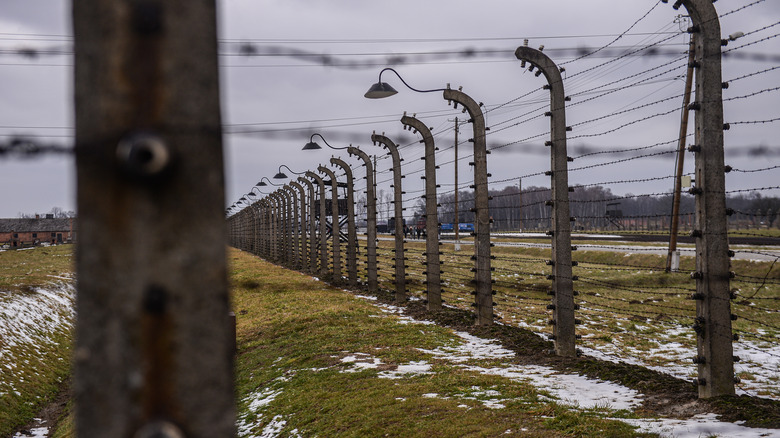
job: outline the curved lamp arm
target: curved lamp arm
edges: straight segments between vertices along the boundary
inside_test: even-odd
[[[259,187],[257,186],[261,187],[268,186],[268,183],[269,183],[274,186],[281,187],[279,186],[283,186],[283,184],[276,184],[271,181],[266,177],[262,177],[260,181],[254,186]],[[264,181],[268,181],[269,182],[267,183]]]
[[[326,139],[319,133],[315,133],[311,135],[310,140],[303,148],[303,150],[311,150],[322,149],[322,147],[317,143],[313,141],[314,136],[319,136],[328,147],[335,150],[343,150],[349,147],[334,147],[328,143]]]
[[[279,166],[278,173],[272,177],[275,179],[285,179],[289,178],[286,174],[281,171],[282,167],[286,168],[287,170],[296,175],[302,175],[306,173],[304,172],[296,172],[291,169],[286,165],[283,164]]]
[[[396,70],[388,67],[380,71],[378,82],[372,85],[368,91],[364,95],[364,97],[372,99],[385,98],[397,94],[397,91],[393,87],[386,83],[381,81],[382,73],[389,70],[396,74],[396,75],[406,87],[416,92],[423,93],[444,91],[444,89],[419,90],[412,87],[406,82]]]

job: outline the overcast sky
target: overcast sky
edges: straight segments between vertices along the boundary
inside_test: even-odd
[[[370,154],[385,155],[369,141],[373,130],[397,140],[404,158],[406,202],[414,203],[421,185],[422,147],[398,122],[405,111],[415,114],[433,129],[440,152],[436,159],[443,164],[438,175],[444,191],[452,190],[454,119],[466,117],[446,104],[440,93],[413,93],[391,74],[383,76],[400,94],[381,101],[362,97],[384,66],[393,66],[413,88],[428,89],[463,86],[463,91],[486,106],[489,135],[491,188],[500,189],[523,178],[523,187],[549,185],[549,178],[538,174],[549,168],[549,150],[543,146],[550,123],[543,115],[548,103],[548,92],[538,91],[546,81],[523,69],[512,53],[527,37],[534,48],[544,45],[546,53],[566,69],[564,87],[572,99],[567,110],[570,156],[583,155],[583,150],[627,149],[669,144],[641,150],[658,156],[611,164],[627,155],[598,154],[574,160],[569,180],[573,185],[654,178],[653,182],[606,184],[616,194],[666,193],[673,188],[671,179],[656,179],[674,174],[674,156],[667,153],[678,134],[686,61],[687,35],[678,16],[686,11],[652,0],[548,0],[543,2],[438,0],[380,3],[355,0],[224,0],[219,3],[219,30],[227,205],[232,204],[263,177],[272,177],[283,163],[297,172],[315,170],[335,153],[356,166],[358,161],[336,151],[300,151],[312,133],[320,133],[334,146],[358,145]],[[5,0],[0,15],[0,142],[17,135],[27,135],[42,143],[71,144],[73,115],[70,2],[55,0]],[[724,81],[773,68],[777,69],[733,81],[724,93],[726,122],[756,122],[780,118],[780,60],[780,25],[780,1],[766,0],[740,10],[755,0],[720,0],[716,5],[721,17],[723,37],[740,31],[748,35],[723,50],[753,43],[730,53],[743,56],[724,59]],[[45,213],[55,206],[75,211],[75,183],[72,159],[52,156],[27,159],[0,157],[0,217],[17,217],[19,213]],[[727,163],[741,170],[753,170],[780,165],[780,122],[735,124],[726,134]],[[734,172],[727,177],[728,191],[780,186],[780,171]],[[656,43],[656,54],[618,58],[619,54]],[[18,49],[58,49],[62,55],[20,56]],[[379,159],[379,182],[388,181],[389,159]],[[468,185],[470,168],[466,157],[460,164],[460,183]],[[745,152],[753,146],[767,146],[770,152],[757,157]],[[469,125],[461,126],[461,142],[471,137]],[[593,56],[577,59],[583,53],[608,45]],[[460,146],[461,157],[469,156],[470,142]],[[319,58],[304,54],[330,55],[326,66]],[[685,170],[692,171],[693,157],[688,155]],[[762,190],[764,196],[778,196],[778,190]]]

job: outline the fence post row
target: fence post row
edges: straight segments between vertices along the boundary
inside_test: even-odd
[[[695,141],[699,151],[695,156],[695,187],[690,192],[695,195],[696,209],[695,228],[692,233],[696,242],[696,270],[692,275],[696,280],[696,319],[693,327],[697,334],[697,355],[694,359],[698,366],[699,398],[706,398],[734,394],[734,367],[730,302],[731,298],[729,282],[731,253],[728,246],[725,180],[721,56],[721,32],[718,13],[710,0],[682,0],[694,25],[688,31],[695,33],[696,100],[689,108],[695,111]]]
[[[77,295],[76,343],[73,352],[76,433],[81,437],[159,436],[164,433],[195,438],[235,436],[236,432],[229,297],[225,251],[223,160],[217,55],[216,6],[214,1],[159,0],[116,2],[85,0],[72,3],[75,58],[75,130],[79,243],[76,249]]]
[[[356,232],[354,202],[354,183],[352,171],[349,165],[339,158],[331,157],[331,164],[341,167],[344,171],[346,175],[347,195],[347,229],[348,241],[346,246],[347,256],[348,285],[354,287],[358,285],[357,276],[357,257],[356,250],[358,245]]]
[[[425,175],[421,177],[425,182],[425,193],[422,197],[425,201],[426,252],[422,255],[426,256],[426,285],[427,297],[426,302],[428,310],[441,310],[442,306],[441,289],[441,268],[438,232],[437,193],[436,174],[435,153],[436,149],[430,129],[416,117],[409,117],[405,113],[401,120],[405,128],[421,133],[425,147],[425,154],[422,158],[425,162]]]
[[[528,62],[537,67],[544,75],[549,85],[544,87],[550,89],[551,109],[547,114],[551,120],[551,140],[545,143],[551,150],[551,180],[552,210],[551,215],[552,229],[549,233],[552,237],[551,247],[552,287],[549,292],[552,297],[551,309],[553,313],[552,326],[556,354],[562,356],[576,356],[575,339],[575,323],[573,289],[571,231],[573,218],[570,218],[567,146],[566,141],[565,94],[560,70],[550,58],[540,51],[529,47],[519,47],[514,54],[520,60]]]
[[[366,219],[367,225],[367,230],[366,234],[367,238],[366,255],[367,259],[367,289],[371,292],[378,292],[377,247],[377,200],[375,191],[374,170],[370,157],[363,151],[350,145],[347,150],[350,155],[355,155],[362,159],[366,168],[366,178],[367,215]]]
[[[307,177],[311,178],[318,184],[319,190],[319,219],[318,217],[320,263],[319,270],[321,278],[324,278],[328,275],[329,269],[327,249],[326,218],[327,215],[325,201],[326,195],[326,191],[324,182],[320,176],[308,170],[305,174]]]
[[[311,274],[315,274],[317,271],[317,241],[316,218],[316,213],[315,190],[311,181],[299,176],[298,181],[308,188],[309,196],[309,213],[308,217],[309,221],[309,270]]]
[[[488,185],[486,138],[486,133],[484,117],[479,104],[460,90],[453,90],[448,87],[443,92],[444,99],[450,102],[454,102],[454,108],[460,103],[470,115],[468,122],[472,124],[473,132],[473,138],[468,140],[474,144],[474,161],[470,163],[474,168],[474,183],[471,187],[474,191],[475,205],[472,211],[475,213],[474,252],[475,267],[474,290],[477,321],[477,325],[491,325],[493,321],[493,299],[491,265],[490,223]]]
[[[730,290],[730,258],[733,254],[728,247],[724,152],[724,134],[721,70],[721,31],[717,13],[711,0],[678,0],[673,7],[685,6],[693,22],[689,32],[693,33],[696,99],[686,110],[695,111],[695,151],[695,187],[688,191],[695,196],[696,210],[692,234],[696,242],[696,270],[690,275],[696,282],[696,315],[693,326],[697,336],[697,355],[693,358],[698,368],[697,384],[700,398],[735,394],[735,388],[731,302],[734,297]],[[550,147],[551,205],[551,286],[552,335],[557,356],[577,356],[574,282],[571,237],[573,219],[570,214],[566,125],[565,96],[560,70],[553,61],[539,50],[520,46],[514,53],[519,60],[530,63],[545,75],[550,95],[551,138],[545,145]],[[444,99],[468,111],[473,129],[474,157],[474,194],[475,198],[474,267],[476,322],[479,326],[493,324],[493,304],[489,204],[485,121],[480,104],[459,90],[448,88],[443,91]],[[231,241],[244,248],[259,252],[268,245],[272,257],[278,257],[275,227],[283,214],[290,223],[281,244],[294,240],[290,234],[299,221],[305,229],[304,189],[301,185],[301,219],[284,209],[296,205],[285,198],[296,193],[291,188],[282,195],[272,194],[262,208],[239,214],[229,220]],[[401,120],[405,128],[421,133],[425,146],[425,189],[427,306],[429,310],[441,309],[441,279],[435,165],[435,145],[429,129],[420,120],[404,115]],[[393,161],[395,237],[395,298],[398,303],[407,299],[401,160],[396,144],[385,136],[374,133],[371,140],[388,149]],[[367,169],[367,281],[370,292],[378,289],[377,266],[375,171],[367,154],[350,146],[348,152],[361,158]],[[347,254],[350,285],[357,284],[356,245],[352,170],[341,160],[332,157],[331,164],[343,167],[347,175],[349,239]],[[339,249],[338,183],[332,171],[320,165],[319,169],[331,178],[333,201],[333,281],[341,281]],[[320,273],[324,277],[328,271],[324,180],[311,172],[305,173],[320,186]],[[271,226],[269,243],[245,239],[245,232],[258,232],[259,220],[267,221]],[[314,234],[314,189],[311,181],[300,179],[310,186],[311,267],[316,268]],[[304,266],[305,240],[301,246],[300,267]]]
[[[326,167],[320,165],[317,170],[330,178],[331,190],[331,234],[332,246],[331,250],[332,256],[332,268],[333,276],[332,281],[338,284],[342,283],[341,262],[340,239],[340,230],[339,217],[340,213],[338,203],[338,183],[334,172]]]
[[[300,209],[299,218],[296,218],[295,223],[296,229],[299,233],[299,243],[297,264],[300,270],[305,271],[308,265],[307,238],[306,216],[307,212],[306,207],[306,194],[304,188],[298,183],[294,181],[290,181],[289,185],[298,190],[300,197]]]
[[[401,179],[405,177],[401,172],[401,159],[395,143],[386,136],[373,133],[371,137],[373,144],[380,143],[389,150],[388,154],[392,157],[393,166],[394,210],[395,245],[394,254],[395,281],[396,291],[395,298],[397,302],[403,302],[407,300],[405,265],[407,258],[405,255],[404,240],[403,207],[403,195]]]

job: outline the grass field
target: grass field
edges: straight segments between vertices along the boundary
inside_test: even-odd
[[[237,379],[241,417],[239,421],[241,436],[261,436],[275,430],[282,436],[546,436],[633,436],[632,427],[611,417],[636,417],[630,411],[610,409],[608,402],[589,408],[573,408],[556,400],[551,394],[526,382],[481,373],[475,369],[500,366],[506,359],[468,357],[457,364],[436,353],[437,349],[455,349],[465,341],[449,329],[430,324],[399,324],[397,316],[384,314],[370,300],[360,299],[301,274],[291,273],[243,253],[232,251],[231,258],[235,309],[238,315],[239,353]]]
[[[653,370],[671,371],[689,377],[693,366],[683,363],[695,341],[686,318],[693,303],[687,298],[690,279],[686,274],[659,274],[653,271],[662,258],[645,254],[579,253],[579,277],[599,279],[581,287],[582,346],[589,358],[562,360],[546,353],[552,344],[538,336],[548,332],[546,251],[542,249],[495,248],[498,311],[507,325],[473,328],[468,287],[456,284],[471,277],[469,255],[444,247],[445,268],[451,276],[447,302],[455,306],[431,315],[418,299],[399,307],[391,306],[391,294],[363,298],[236,250],[229,250],[230,276],[237,327],[238,348],[236,382],[240,436],[649,436],[646,417],[683,416],[714,412],[731,421],[742,420],[753,426],[780,427],[780,403],[747,395],[777,396],[777,368],[765,373],[756,358],[741,362],[744,396],[697,403],[693,384]],[[12,354],[3,354],[0,394],[1,436],[33,417],[67,377],[71,335],[66,312],[35,324],[63,326],[28,346],[15,345]],[[41,296],[62,304],[72,299],[72,290],[59,285],[72,284],[70,246],[0,253],[3,284],[0,301],[8,310],[11,300]],[[755,295],[735,311],[744,317],[734,323],[739,332],[758,334],[761,339],[776,339],[777,312],[754,298],[777,295],[776,272],[765,263],[739,262],[733,268],[746,279],[769,277],[769,284],[743,283],[741,295]],[[409,243],[410,287],[413,297],[422,298],[421,243]],[[68,415],[53,436],[63,438],[73,437],[73,421]],[[753,339],[749,345],[767,352],[776,346]],[[613,383],[583,381],[582,374]],[[692,260],[683,260],[683,269],[691,269]],[[382,284],[390,289],[386,269]],[[586,389],[572,393],[565,391],[579,387]],[[49,352],[40,343],[54,345]],[[502,346],[483,338],[501,340]],[[414,315],[416,322],[400,314]]]
[[[666,257],[635,251],[589,251],[582,249],[573,253],[573,259],[579,263],[573,270],[578,310],[574,315],[583,322],[577,326],[578,346],[587,354],[606,359],[637,364],[689,380],[696,376],[696,368],[691,359],[696,353],[696,336],[693,328],[696,302],[690,297],[697,290],[690,276],[696,261],[691,257],[682,257],[680,272],[665,273]],[[731,268],[737,276],[730,282],[736,298],[730,303],[736,320],[732,322],[733,330],[740,337],[732,346],[740,360],[735,367],[739,378],[738,393],[780,399],[780,309],[776,306],[780,297],[780,263],[732,259]],[[528,329],[543,336],[551,333],[548,289],[550,285],[549,248],[492,247],[494,273],[495,311],[503,323]],[[456,252],[451,245],[442,245],[443,297],[448,304],[468,311],[474,301],[471,295],[474,263],[471,259],[473,247],[467,246]],[[411,295],[421,299],[425,298],[424,242],[409,241],[406,245],[407,284]],[[380,241],[380,267],[393,265],[392,242]],[[393,289],[393,278],[391,269],[381,269],[380,274],[382,288]]]

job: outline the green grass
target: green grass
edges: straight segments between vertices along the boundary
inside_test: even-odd
[[[615,412],[580,411],[552,402],[533,386],[498,376],[482,375],[421,351],[462,342],[450,330],[434,325],[398,324],[394,316],[384,316],[375,306],[346,292],[329,287],[304,275],[283,270],[244,253],[231,251],[234,303],[238,318],[238,360],[236,380],[243,431],[259,434],[274,418],[286,420],[281,436],[292,435],[295,430],[303,436],[336,436],[355,437],[378,436],[518,436],[634,436],[632,428],[624,423],[604,419]],[[431,363],[430,373],[397,379],[379,378],[380,373],[414,361]],[[381,361],[379,368],[355,371],[341,360],[356,353]],[[252,401],[272,394],[276,396],[269,404],[250,410]],[[502,409],[492,409],[483,402],[489,399],[504,405]]]
[[[689,273],[695,269],[695,258],[683,256],[679,273],[665,273],[666,257],[639,251],[632,253],[588,250],[583,246],[572,255],[579,265],[573,268],[573,274],[579,278],[573,288],[580,293],[574,300],[581,307],[574,315],[584,323],[577,326],[577,334],[582,335],[580,346],[595,348],[621,358],[633,358],[648,366],[666,367],[671,365],[688,371],[687,377],[693,377],[696,370],[690,360],[696,351],[696,336],[691,327],[696,314],[695,301],[690,298],[697,286]],[[545,263],[550,257],[550,248],[492,247],[494,273],[495,311],[502,321],[511,325],[529,325],[536,333],[550,334],[550,312],[547,308],[552,298],[546,294],[552,283],[546,277],[553,269]],[[737,274],[730,284],[737,297],[731,303],[732,313],[738,317],[731,325],[740,335],[740,343],[749,349],[776,347],[780,329],[780,312],[776,304],[780,296],[780,264],[733,259],[730,268]],[[451,245],[442,245],[443,297],[447,303],[469,311],[474,300],[471,294],[474,262],[470,259],[474,248],[466,245],[457,253]],[[406,246],[407,283],[411,296],[425,298],[423,242],[409,241]],[[763,384],[773,374],[766,370],[762,376],[747,372],[740,387],[752,394],[780,396],[780,388]],[[380,241],[380,267],[393,265],[391,247],[394,242]],[[391,269],[380,269],[380,286],[393,290],[393,279]],[[743,361],[737,365],[737,372],[765,365]],[[672,349],[665,346],[672,342],[680,345]]]
[[[468,371],[418,350],[461,342],[447,329],[431,325],[402,325],[378,311],[373,305],[301,274],[285,270],[244,253],[230,250],[232,293],[238,321],[237,393],[242,423],[259,432],[275,418],[286,420],[282,436],[296,429],[304,436],[372,436],[386,433],[392,436],[498,436],[510,429],[512,434],[531,436],[632,436],[631,427],[604,418],[634,414],[575,409],[549,401],[539,389],[496,376],[485,376]],[[668,341],[677,342],[695,352],[695,338],[689,329],[695,303],[687,298],[694,283],[687,274],[663,274],[664,256],[587,251],[573,253],[580,263],[574,273],[584,279],[595,278],[603,283],[580,282],[576,287],[581,293],[575,300],[583,306],[576,315],[586,323],[578,327],[582,345],[618,349],[621,355],[641,357],[649,365],[666,365],[673,359],[660,349]],[[497,312],[510,324],[522,321],[547,333],[549,273],[549,249],[494,247]],[[0,435],[34,416],[41,405],[59,389],[59,384],[68,374],[71,334],[62,332],[55,351],[14,351],[27,370],[21,398],[0,398]],[[737,329],[775,340],[780,322],[773,301],[760,298],[780,297],[777,283],[780,269],[771,269],[771,263],[732,260],[732,269],[738,274],[732,285],[740,291],[732,312],[742,317],[733,323]],[[0,253],[1,290],[28,295],[71,269],[70,246]],[[447,302],[470,311],[471,246],[455,253],[450,245],[443,245]],[[423,298],[423,241],[407,243],[410,295]],[[395,380],[378,378],[380,373],[414,361],[429,362],[432,373]],[[381,361],[380,368],[351,373],[342,359],[359,352]],[[392,291],[390,242],[381,241],[381,285]],[[572,369],[610,379],[602,363],[583,361]],[[278,393],[267,406],[248,408],[257,395]],[[57,438],[73,436],[72,418],[68,417],[57,432]],[[492,410],[483,403],[486,398],[496,398],[505,408]],[[748,384],[758,376],[747,367],[739,375]],[[614,372],[614,380],[621,382],[636,371]],[[682,270],[693,270],[693,259],[682,257]],[[650,372],[637,385],[655,384]],[[500,396],[486,397],[484,391],[496,391]],[[766,276],[772,281],[760,287],[760,280]]]

